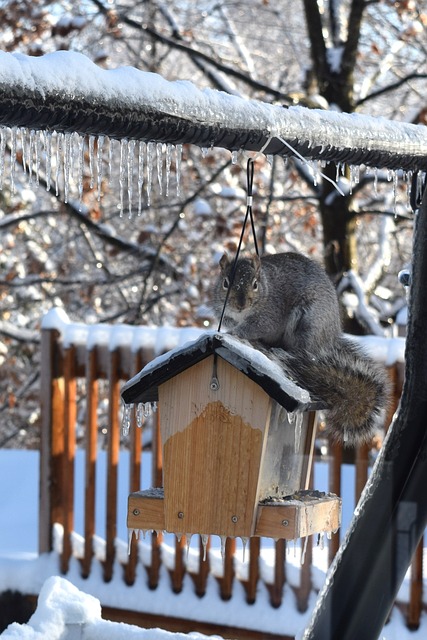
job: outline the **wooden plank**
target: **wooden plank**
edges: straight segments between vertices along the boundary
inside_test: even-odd
[[[109,385],[108,395],[109,399],[108,420],[107,476],[106,481],[106,555],[103,575],[106,582],[112,579],[115,554],[115,543],[117,524],[117,496],[118,468],[120,441],[119,406],[119,374],[118,351],[114,350],[109,353],[108,381]]]
[[[407,611],[406,620],[408,628],[412,630],[418,629],[420,624],[420,620],[423,604],[423,552],[424,542],[422,538],[421,541],[418,545],[414,554],[411,565],[410,588],[410,597]]]
[[[312,472],[314,449],[317,431],[318,415],[317,411],[310,411],[308,414],[308,423],[307,436],[305,444],[302,473],[301,476],[301,489],[306,490],[310,487]]]
[[[223,600],[230,600],[233,594],[233,584],[235,575],[234,566],[234,557],[236,546],[236,538],[227,538],[224,545],[223,574],[218,580],[220,587],[220,595]]]
[[[85,445],[85,491],[84,514],[84,557],[82,561],[82,576],[85,578],[90,575],[91,565],[93,554],[93,540],[95,533],[95,506],[96,484],[97,441],[98,435],[98,382],[97,359],[97,347],[87,352],[86,371],[86,422]]]
[[[187,540],[185,536],[175,537],[175,559],[174,568],[170,571],[171,579],[172,591],[175,593],[181,593],[183,586],[183,582],[186,571],[186,567],[184,561],[184,556],[186,545]]]
[[[117,622],[123,622],[149,629],[161,628],[170,632],[179,633],[187,633],[196,632],[208,635],[220,635],[221,638],[233,640],[295,640],[294,636],[289,636],[281,634],[273,634],[263,631],[255,631],[250,629],[205,622],[198,620],[191,620],[169,616],[164,616],[148,613],[144,613],[104,606],[102,608],[102,618]]]
[[[249,553],[249,563],[248,580],[244,584],[246,591],[246,600],[248,604],[253,604],[256,600],[259,576],[259,560],[261,541],[259,537],[253,537],[249,539],[249,549],[245,549],[245,553]]]
[[[341,495],[341,478],[342,456],[342,445],[339,443],[330,441],[329,446],[330,446],[329,469],[329,491],[334,494]],[[330,565],[338,550],[340,542],[338,535],[333,537],[329,543],[329,563]]]
[[[367,480],[368,474],[369,461],[368,459],[370,446],[366,444],[361,444],[356,447],[355,472],[355,504],[357,504]]]
[[[142,429],[136,426],[135,416],[134,415],[133,427],[131,427],[129,435],[129,488],[130,492],[134,492],[140,489],[141,475],[141,460],[142,438]],[[127,563],[124,568],[124,578],[127,585],[131,585],[135,582],[137,563],[138,565],[138,541],[137,537],[133,535],[130,540],[130,545]],[[133,354],[131,368],[128,372],[129,377],[135,375],[141,368],[142,363],[141,350]],[[122,362],[121,368],[123,373],[125,368]],[[130,358],[130,355],[126,353],[126,358]],[[123,352],[121,352],[121,359],[123,356]]]
[[[211,545],[211,538],[209,535],[205,545],[204,545],[201,537],[199,537],[199,560],[197,573],[191,575],[192,578],[195,585],[195,592],[199,597],[203,597],[206,592],[207,583],[210,570],[209,550]]]
[[[64,400],[63,367],[61,351],[58,346],[59,333],[55,330],[42,330],[41,343],[41,387],[40,391],[41,413],[40,464],[39,505],[39,553],[49,553],[52,549],[52,529],[54,521],[63,524],[62,494],[64,435]]]
[[[167,531],[186,532],[248,537],[252,534],[257,500],[257,491],[259,472],[271,405],[270,399],[262,389],[229,364],[218,358],[217,373],[220,383],[219,391],[211,390],[214,360],[213,355],[160,386],[159,393],[164,460],[165,514]]]
[[[61,573],[68,573],[69,563],[72,553],[71,538],[71,534],[74,528],[74,473],[75,451],[76,446],[75,437],[76,417],[77,413],[76,400],[75,355],[75,347],[72,345],[65,350],[64,359],[64,457],[62,487],[63,521],[63,546],[60,561]]]
[[[281,538],[292,540],[308,536],[323,531],[334,531],[340,527],[341,501],[337,496],[326,494],[321,498],[298,500],[291,500],[259,505],[255,535],[276,538]]]
[[[146,490],[148,491],[135,492],[129,495],[128,500],[128,506],[127,525],[128,529],[132,529],[146,531],[150,530],[157,531],[161,531],[165,530],[164,495],[162,490]]]
[[[282,604],[283,594],[283,590],[286,579],[286,540],[280,539],[275,541],[274,579],[272,584],[267,585],[270,593],[270,600],[271,604],[274,608],[278,608]]]

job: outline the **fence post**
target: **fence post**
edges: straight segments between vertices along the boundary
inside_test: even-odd
[[[63,524],[62,503],[63,455],[64,451],[64,390],[62,353],[59,343],[59,331],[43,328],[41,338],[41,383],[40,394],[42,423],[41,424],[39,505],[39,554],[50,552],[53,548],[52,531],[53,523],[58,522]]]

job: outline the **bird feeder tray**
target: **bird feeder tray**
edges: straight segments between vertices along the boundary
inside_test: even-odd
[[[266,354],[227,334],[208,333],[195,342],[185,345],[154,360],[122,388],[122,397],[126,405],[158,401],[163,460],[163,488],[133,493],[128,497],[128,529],[167,531],[182,534],[195,533],[234,537],[246,537],[257,535],[291,539],[317,532],[337,530],[340,518],[340,500],[335,496],[324,494],[299,494],[308,488],[311,471],[318,404],[312,401],[307,391],[299,387],[285,375],[281,366]]]

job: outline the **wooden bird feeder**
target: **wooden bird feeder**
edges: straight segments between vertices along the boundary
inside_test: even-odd
[[[316,404],[311,402],[309,394],[286,377],[280,367],[267,356],[228,334],[208,333],[196,341],[157,358],[126,384],[121,391],[125,405],[158,402],[163,459],[163,488],[133,493],[129,495],[127,524],[129,529],[166,531],[181,534],[197,533],[233,537],[265,536],[275,538],[295,539],[319,532],[329,532],[338,529],[340,522],[340,499],[333,495],[308,490],[312,462],[316,424]]]

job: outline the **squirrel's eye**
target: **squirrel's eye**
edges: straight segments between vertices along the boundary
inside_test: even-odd
[[[229,287],[229,280],[228,278],[224,278],[223,283],[223,287],[224,289],[228,289]]]
[[[256,291],[258,290],[258,284],[257,279],[254,279],[252,283],[253,290]]]

